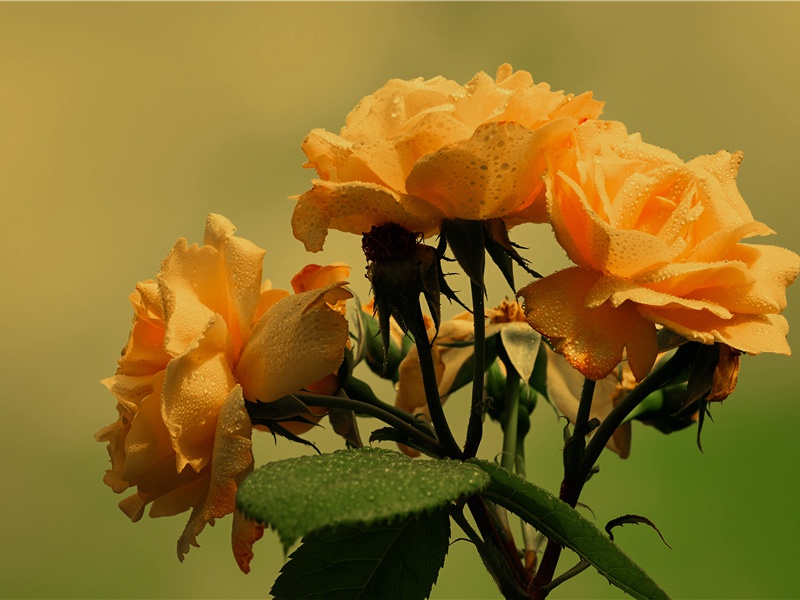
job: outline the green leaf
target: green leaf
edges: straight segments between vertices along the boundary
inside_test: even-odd
[[[237,508],[249,518],[277,530],[285,549],[307,534],[332,526],[364,525],[377,522],[387,522],[417,513],[441,508],[462,497],[476,493],[487,486],[490,478],[479,466],[451,460],[414,460],[398,452],[374,448],[344,450],[318,456],[307,456],[268,463],[250,474],[240,487],[237,496]]]
[[[327,529],[308,535],[286,563],[271,590],[275,598],[305,600],[364,600],[372,598],[379,600],[411,600],[427,598],[447,555],[450,532],[449,518],[445,510],[437,510],[430,513],[417,514],[396,523],[377,523],[367,526],[353,526]]]
[[[561,545],[571,549],[588,562],[611,583],[636,598],[642,600],[668,600],[668,595],[612,541],[593,524],[574,509],[545,490],[515,475],[493,463],[471,458],[468,462],[479,466],[491,476],[491,484],[481,495],[515,513],[546,536]]]

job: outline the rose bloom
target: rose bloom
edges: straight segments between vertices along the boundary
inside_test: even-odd
[[[413,232],[435,234],[442,219],[488,220],[501,217],[510,226],[523,222],[545,222],[543,173],[545,165],[541,149],[559,144],[580,121],[598,117],[603,106],[588,93],[575,97],[551,90],[547,83],[534,84],[531,74],[503,64],[494,79],[481,71],[463,86],[445,78],[404,80],[392,79],[372,95],[365,97],[348,116],[339,135],[320,129],[313,130],[301,145],[309,160],[305,166],[315,168],[319,177],[311,190],[298,197],[292,221],[295,235],[309,251],[321,251],[329,228],[361,235],[382,224],[395,223]]]
[[[349,330],[344,317],[331,307],[351,296],[339,282],[294,295],[261,282],[264,251],[247,240],[234,236],[235,227],[222,216],[211,214],[206,221],[204,246],[190,245],[181,238],[163,262],[156,279],[138,283],[130,299],[134,309],[133,325],[115,375],[103,381],[116,398],[119,419],[96,434],[96,440],[107,443],[112,465],[103,479],[117,494],[134,487],[136,491],[121,501],[119,506],[134,522],[139,520],[150,503],[150,517],[173,515],[192,509],[188,523],[178,541],[178,555],[181,560],[206,524],[234,511],[237,486],[252,467],[251,424],[245,409],[245,401],[272,401],[311,384],[339,368]]]
[[[723,151],[684,162],[669,151],[643,142],[638,134],[629,135],[621,123],[588,121],[574,130],[572,143],[548,155],[547,210],[556,238],[576,265],[539,280],[521,290],[529,323],[553,342],[555,348],[586,377],[598,380],[609,374],[625,356],[637,381],[648,374],[657,355],[656,324],[664,326],[690,340],[708,344],[720,342],[745,353],[775,352],[789,354],[786,320],[779,314],[786,306],[785,288],[798,276],[800,257],[781,247],[741,243],[743,238],[774,233],[765,225],[754,220],[735,183],[742,155]]]

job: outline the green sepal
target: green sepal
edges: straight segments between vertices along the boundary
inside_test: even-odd
[[[547,387],[547,380],[548,358],[546,347],[546,341],[542,341],[539,346],[533,368],[533,372],[528,380],[528,385],[549,402],[550,400]]]
[[[491,483],[480,495],[516,514],[543,534],[560,545],[568,547],[589,563],[611,583],[639,600],[668,600],[668,595],[612,541],[591,522],[574,509],[545,490],[493,463],[472,458],[466,462],[474,464],[485,470],[491,477]]]
[[[440,228],[440,238],[444,240],[466,275],[477,285],[483,286],[483,277],[485,266],[485,254],[483,221],[458,219],[442,220]]]
[[[483,222],[485,231],[484,240],[486,250],[505,278],[512,290],[516,292],[513,271],[514,262],[535,278],[541,278],[540,274],[530,268],[528,260],[524,258],[518,253],[517,248],[522,248],[510,240],[505,222],[501,219],[492,219]]]
[[[489,477],[479,466],[454,460],[414,460],[396,451],[366,447],[358,450],[350,449],[327,454],[307,456],[268,463],[251,473],[238,489],[236,505],[245,516],[277,531],[285,549],[304,536],[329,527],[364,525],[381,522],[394,522],[415,513],[426,512],[445,507],[452,502],[480,491],[489,484]]]
[[[338,408],[329,409],[328,415],[327,415],[335,433],[342,437],[349,448],[362,448],[363,446],[358,428],[356,417],[354,411]]]
[[[441,509],[426,513],[414,514],[400,521],[374,523],[367,526],[344,526],[322,530],[308,535],[283,567],[270,593],[277,599],[296,600],[361,600],[370,598],[384,600],[422,600],[428,597],[442,567],[449,547],[450,523],[447,512]]]
[[[703,399],[709,394],[713,386],[713,379],[716,368],[719,361],[719,344],[706,345],[698,344],[697,351],[690,365],[687,387],[680,409],[680,411]]]

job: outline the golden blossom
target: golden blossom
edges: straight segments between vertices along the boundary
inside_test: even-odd
[[[176,546],[181,561],[206,524],[234,511],[237,485],[252,468],[251,424],[244,406],[247,400],[272,401],[315,382],[335,370],[341,363],[348,330],[345,319],[330,306],[350,296],[340,282],[294,295],[261,283],[264,251],[246,239],[234,236],[235,227],[223,216],[211,214],[206,221],[204,245],[190,245],[181,238],[162,263],[157,279],[140,282],[130,297],[134,310],[133,325],[115,375],[103,381],[117,400],[118,419],[95,435],[98,441],[107,442],[112,465],[103,479],[117,494],[134,487],[136,492],[122,500],[119,507],[135,522],[141,518],[148,503],[151,517],[174,515],[192,509],[191,516]]]
[[[553,342],[554,346],[582,374],[597,381],[610,373],[625,356],[637,381],[648,374],[657,356],[656,323],[690,340],[708,344],[719,342],[746,353],[774,352],[789,354],[786,319],[780,314],[786,305],[785,291],[800,272],[800,256],[780,247],[740,243],[743,238],[774,233],[766,225],[754,220],[735,183],[742,155],[723,151],[684,162],[673,153],[643,142],[638,134],[629,135],[621,123],[589,121],[575,129],[572,146],[554,150],[548,157],[547,196],[548,215],[557,239],[576,265],[534,282],[520,291],[530,324]]]
[[[507,225],[545,221],[544,188],[541,177],[545,167],[542,149],[559,144],[579,122],[598,117],[603,106],[588,93],[575,97],[551,90],[547,83],[534,84],[531,74],[502,64],[494,79],[481,71],[463,86],[444,78],[404,80],[392,79],[372,95],[365,97],[348,116],[339,135],[317,128],[310,133],[301,145],[309,160],[306,166],[315,168],[318,175],[311,190],[296,198],[297,202],[292,221],[294,233],[310,252],[321,250],[329,228],[362,235],[373,227],[393,222],[411,231],[430,235],[436,232],[442,219],[504,219]]]

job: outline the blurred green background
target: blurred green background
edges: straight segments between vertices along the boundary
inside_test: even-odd
[[[607,102],[605,114],[687,159],[724,148],[746,153],[738,183],[755,216],[780,233],[770,241],[800,251],[797,173],[800,132],[800,4],[792,3],[445,3],[238,3],[0,4],[0,199],[4,223],[0,246],[3,267],[0,444],[2,470],[0,596],[30,598],[264,598],[283,560],[277,536],[268,532],[257,547],[251,575],[240,574],[229,552],[229,518],[206,530],[184,564],[177,562],[174,545],[188,516],[130,523],[116,506],[119,499],[101,481],[108,455],[92,434],[116,418],[113,399],[98,380],[113,373],[132,318],[127,298],[137,280],[150,278],[178,236],[200,242],[206,213],[222,212],[236,223],[241,234],[267,249],[264,274],[281,288],[304,263],[342,260],[354,266],[353,288],[367,297],[358,238],[333,232],[323,254],[308,256],[290,234],[291,196],[307,190],[312,173],[302,169],[301,139],[315,126],[337,131],[356,102],[391,78],[443,75],[461,82],[507,61],[555,87],[577,93],[588,90]],[[660,527],[672,551],[648,528],[629,526],[617,531],[617,542],[676,598],[798,598],[795,546],[800,533],[797,422],[800,417],[798,359],[765,355],[744,359],[739,390],[715,411],[704,433],[705,454],[696,449],[693,429],[667,437],[636,424],[632,455],[626,462],[607,454],[584,497],[601,524],[624,513],[645,514]],[[498,594],[467,542],[456,542],[432,595],[436,598],[494,598]],[[537,412],[528,450],[530,477],[554,490],[560,478],[560,424],[545,405]],[[540,271],[548,273],[567,263],[545,226],[525,226],[511,232]],[[620,598],[622,594],[588,571],[554,594],[564,598]],[[265,435],[258,439],[258,461],[304,452]],[[791,345],[800,350],[800,284],[790,291]],[[454,397],[447,407],[461,433],[465,403]],[[494,426],[481,454],[490,459],[500,448]],[[491,302],[507,293],[493,272]],[[325,451],[339,446],[326,432],[320,439]]]

